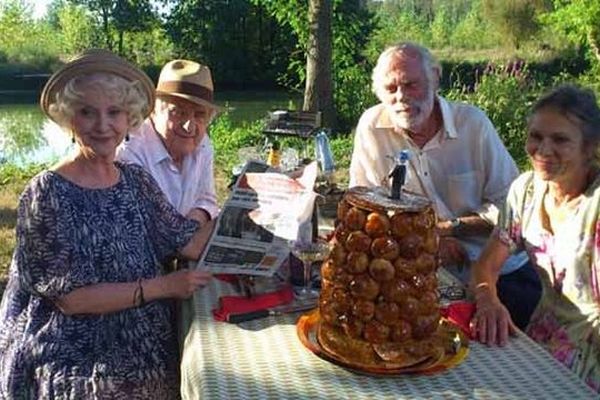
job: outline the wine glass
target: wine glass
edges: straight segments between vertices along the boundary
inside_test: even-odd
[[[300,299],[308,299],[318,297],[319,292],[311,288],[311,267],[314,262],[324,260],[329,255],[330,249],[330,245],[327,241],[320,239],[313,241],[299,240],[291,242],[291,250],[293,255],[302,261],[303,265],[303,286],[296,292],[296,296]]]

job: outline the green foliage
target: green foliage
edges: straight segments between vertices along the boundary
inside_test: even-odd
[[[351,158],[353,147],[353,135],[348,134],[346,135],[342,135],[330,138],[330,144],[334,160],[338,169],[348,169],[350,165]]]
[[[529,0],[506,0],[502,1],[492,0],[483,0],[483,9],[484,13],[503,35],[504,38],[517,49],[520,47],[524,39],[530,37],[538,31],[539,25],[536,16],[545,6],[544,1],[540,0],[535,1]]]
[[[98,33],[101,37],[105,47],[121,55],[125,55],[126,51],[131,49],[125,49],[125,38],[132,33],[137,32],[146,31],[152,27],[158,21],[158,17],[149,0],[68,0],[69,3],[84,6],[89,13],[93,16],[96,22],[96,27],[99,28]]]
[[[214,147],[216,168],[220,169],[228,175],[234,166],[238,163],[238,150],[244,147],[261,146],[264,140],[264,135],[261,133],[263,128],[262,121],[257,121],[250,123],[245,122],[237,126],[234,125],[228,113],[223,113],[210,125],[210,136]]]
[[[29,164],[22,166],[18,166],[14,164],[0,164],[0,190],[4,189],[4,187],[11,185],[18,185],[20,190],[22,185],[42,170],[48,167],[46,164]]]
[[[393,13],[384,13],[380,11],[376,16],[378,23],[378,29],[374,32],[372,37],[367,46],[366,53],[370,60],[375,60],[384,49],[396,43],[404,41],[410,41],[420,43],[426,45],[430,42],[431,34],[427,20],[420,16],[406,11],[399,10]]]
[[[365,63],[349,66],[342,70],[338,70],[336,74],[336,89],[334,93],[335,103],[338,115],[339,130],[344,131],[349,131],[356,123],[362,112],[377,102],[375,95],[371,92],[370,85],[371,83],[369,69]]]
[[[0,52],[5,60],[14,63],[25,63],[40,68],[48,67],[57,58],[58,48],[55,38],[55,33],[49,25],[37,23],[33,20],[31,5],[27,2],[22,0],[8,0],[0,3]]]
[[[351,1],[333,0],[333,9],[332,32],[333,36],[332,55],[332,64],[334,87],[334,100],[338,122],[338,129],[346,130],[355,123],[357,117],[367,104],[371,103],[373,99],[369,89],[370,66],[362,54],[362,50],[366,45],[375,26],[375,22],[370,12],[360,6],[360,2],[355,0]],[[299,90],[304,85],[306,60],[305,51],[308,39],[307,1],[295,0],[284,2],[276,2],[268,0],[251,0],[256,4],[262,5],[277,21],[290,27],[298,40],[295,52],[290,55],[286,74],[279,81],[289,88]]]
[[[218,82],[226,82],[240,86],[245,86],[249,83],[275,82],[277,76],[285,71],[289,60],[298,56],[294,52],[296,40],[288,25],[283,23],[279,24],[264,8],[255,1],[193,0],[181,0],[176,3],[167,19],[167,30],[179,56],[201,61],[211,67],[214,79]]]
[[[538,98],[542,90],[541,85],[531,77],[526,66],[518,64],[504,66],[496,66],[490,65],[477,83],[473,91],[457,83],[446,95],[449,99],[466,102],[478,106],[486,113],[496,128],[506,147],[521,169],[525,169],[528,164],[527,156],[524,148],[526,136],[526,122],[532,105]]]
[[[62,51],[66,54],[76,54],[88,48],[100,46],[101,37],[99,36],[100,28],[96,22],[83,6],[70,4],[66,4],[56,11],[57,24],[62,34]]]
[[[431,34],[431,43],[432,47],[440,48],[445,46],[449,43],[449,39],[451,35],[453,27],[447,10],[443,6],[440,10],[435,13],[434,19],[430,26]]]
[[[482,15],[480,2],[476,2],[466,15],[459,21],[453,30],[450,37],[450,42],[454,47],[462,49],[477,49],[492,48],[501,42],[501,36]]]
[[[577,45],[587,45],[597,62],[600,62],[600,3],[596,0],[575,0],[571,1],[559,0],[554,0],[554,11],[542,15],[541,20],[558,31],[564,34],[573,43]]]

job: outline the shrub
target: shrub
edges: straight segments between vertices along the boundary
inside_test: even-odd
[[[515,160],[520,169],[528,169],[528,161],[524,146],[527,132],[526,121],[533,103],[539,96],[543,88],[536,80],[532,79],[526,66],[522,63],[503,66],[490,65],[478,80],[473,91],[458,83],[445,94],[449,99],[466,102],[478,106],[486,113],[494,125],[508,150]]]

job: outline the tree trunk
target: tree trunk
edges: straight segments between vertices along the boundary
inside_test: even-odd
[[[309,0],[309,35],[307,47],[306,81],[303,111],[321,111],[323,126],[328,127],[335,127],[335,113],[333,99],[332,64],[332,0]]]

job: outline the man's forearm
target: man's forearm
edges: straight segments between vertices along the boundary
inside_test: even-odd
[[[456,221],[448,220],[439,221],[437,225],[438,233],[442,236],[482,236],[489,235],[493,229],[493,225],[476,214],[468,214],[470,215],[461,216],[456,219]]]

